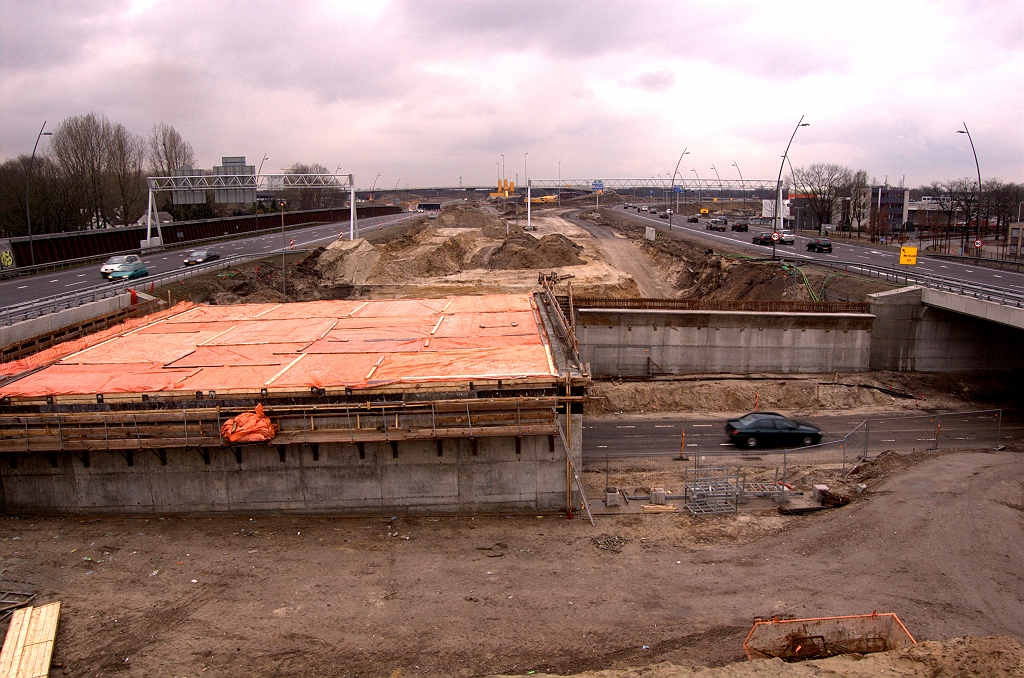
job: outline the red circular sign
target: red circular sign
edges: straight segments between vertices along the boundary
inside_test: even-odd
[[[772,232],[771,237],[772,241],[777,242],[781,239],[781,234],[777,232]]]
[[[979,249],[982,248],[983,244],[982,240],[979,239],[974,241],[974,246]]]

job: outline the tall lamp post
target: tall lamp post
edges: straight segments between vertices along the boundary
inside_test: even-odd
[[[36,139],[26,176],[26,216],[29,241],[30,255],[30,262],[33,267],[35,265],[34,256],[34,252],[30,213],[30,179],[35,156],[41,136],[49,136],[53,134],[52,132],[44,132],[46,122],[45,120]]]
[[[669,216],[669,220],[670,232],[672,229],[672,220],[675,212],[677,212],[679,208],[679,203],[678,194],[675,190],[675,186],[674,182],[677,174],[678,174],[678,169],[684,156],[689,154],[688,147],[685,147],[674,170],[671,181],[672,189],[675,199],[675,209]]]
[[[702,207],[701,185],[701,181],[695,167],[692,167],[691,170],[697,178],[698,182],[698,215],[700,215]]]
[[[800,127],[809,126],[809,123],[803,123],[804,115],[802,115],[795,128],[788,143],[781,162],[777,180],[777,186],[773,220],[773,231],[777,233],[782,230],[780,221],[781,209],[781,175],[788,157],[788,152],[797,131]],[[773,237],[773,259],[775,256],[775,247],[776,241]]]
[[[282,295],[286,301],[285,257],[287,252],[287,242],[285,236],[285,221],[284,216],[286,201],[280,199],[281,219],[282,245]]]
[[[975,161],[978,180],[978,210],[977,214],[978,234],[977,238],[980,242],[982,238],[981,223],[980,219],[982,206],[982,184],[979,165],[975,148],[969,131],[964,121],[964,129],[956,131],[967,135],[971,146]],[[977,252],[980,257],[981,254],[980,247]],[[969,230],[969,223],[967,227]]]

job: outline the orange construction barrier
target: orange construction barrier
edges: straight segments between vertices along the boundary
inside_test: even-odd
[[[269,418],[264,415],[262,404],[257,404],[253,412],[246,412],[224,422],[221,431],[222,437],[231,443],[251,443],[268,441],[275,437],[279,427],[271,422]]]

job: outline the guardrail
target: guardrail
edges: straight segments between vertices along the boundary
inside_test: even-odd
[[[143,283],[163,284],[181,281],[195,276],[261,259],[280,253],[280,250],[251,255],[234,255],[208,263],[133,280],[109,283],[73,292],[50,296],[0,309],[0,322],[8,325],[90,303],[122,294],[129,288],[137,288]],[[306,250],[288,250],[292,252],[301,252]]]
[[[868,264],[822,260],[797,255],[796,260],[802,263],[811,263],[847,272],[887,281],[895,284],[918,285],[1015,307],[1024,307],[1024,294],[1004,288],[978,283],[967,282],[961,279],[951,278],[939,275],[913,272]]]

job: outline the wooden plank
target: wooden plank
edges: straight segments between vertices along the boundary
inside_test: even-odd
[[[49,672],[60,609],[60,601],[43,606],[22,608],[14,611],[3,648],[0,652],[0,678],[46,678]]]

